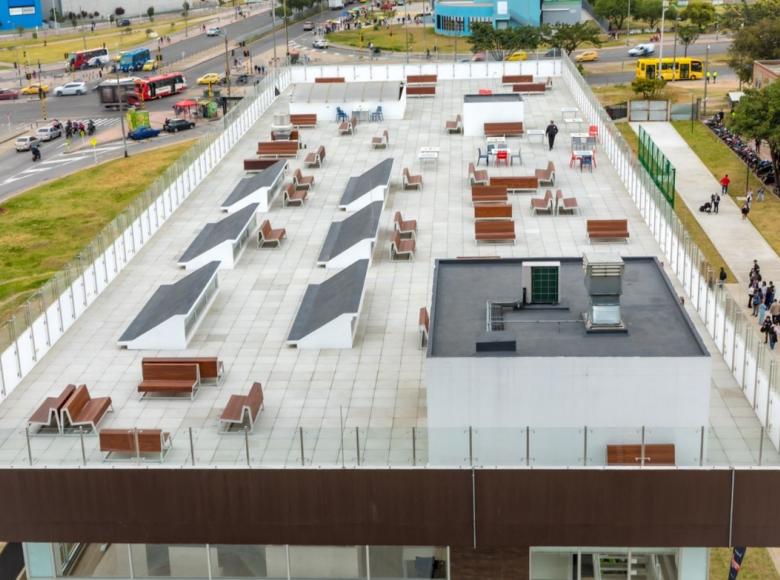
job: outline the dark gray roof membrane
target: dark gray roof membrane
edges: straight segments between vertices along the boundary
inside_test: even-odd
[[[473,94],[464,96],[464,103],[487,102],[497,103],[506,102],[521,102],[523,99],[519,93],[499,93],[495,94],[485,95]]]
[[[367,259],[358,261],[337,273],[322,283],[309,285],[305,293],[288,338],[289,341],[297,341],[310,334],[344,313],[356,313],[359,307],[369,263]]]
[[[188,313],[198,298],[215,274],[221,262],[212,261],[178,281],[172,284],[160,286],[151,297],[136,317],[127,328],[120,338],[120,342],[134,340],[174,316]]]
[[[227,240],[236,240],[253,217],[259,204],[251,204],[218,222],[206,224],[183,254],[178,261],[182,263],[190,261]]]
[[[286,162],[285,160],[279,160],[264,170],[259,172],[249,174],[243,178],[238,183],[222,204],[222,207],[228,207],[236,203],[248,195],[263,187],[270,187],[276,180],[279,175],[284,169]]]
[[[347,183],[345,190],[341,198],[340,205],[344,206],[354,201],[380,185],[388,185],[393,165],[393,158],[388,158],[358,176],[351,177]]]
[[[325,262],[337,256],[362,240],[376,237],[382,210],[382,202],[377,201],[352,214],[344,220],[332,223],[329,230],[318,261]]]

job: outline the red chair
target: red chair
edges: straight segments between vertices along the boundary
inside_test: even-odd
[[[482,95],[492,95],[492,90],[490,89],[479,89],[479,94]]]
[[[579,157],[573,152],[572,152],[570,160],[570,168],[574,167],[575,164],[579,161]]]
[[[594,125],[590,125],[589,128],[588,133],[589,137],[594,138],[598,141],[599,141],[599,133],[598,126]]]
[[[508,151],[503,149],[496,151],[496,166],[498,166],[503,160],[503,163],[507,166],[509,165],[508,160]]]

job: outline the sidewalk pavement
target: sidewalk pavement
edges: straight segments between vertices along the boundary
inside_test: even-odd
[[[712,193],[721,191],[721,186],[709,170],[670,123],[654,122],[640,124],[676,168],[676,188],[679,195],[677,201],[682,200],[710,239],[740,283],[736,297],[739,303],[745,302],[748,281],[748,274],[754,259],[758,260],[764,280],[780,282],[780,258],[749,220],[741,220],[740,206],[731,195],[721,197],[719,214],[708,214],[699,212],[699,207],[709,200]],[[639,123],[631,123],[632,128],[637,132]],[[712,264],[717,273],[720,264]]]

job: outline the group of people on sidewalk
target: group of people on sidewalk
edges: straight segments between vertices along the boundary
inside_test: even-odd
[[[748,307],[752,309],[752,316],[758,318],[760,329],[765,338],[765,344],[769,345],[770,349],[774,349],[780,334],[780,303],[777,299],[774,283],[770,280],[768,285],[762,278],[759,263],[755,259],[749,274],[750,283],[748,289]]]
[[[731,181],[728,174],[725,174],[723,178],[720,180],[721,190],[720,194],[716,193],[712,194],[709,201],[700,206],[699,211],[706,213],[719,213],[719,206],[721,199],[721,195],[726,196],[729,194],[729,188]],[[748,189],[740,210],[743,220],[747,219],[752,207],[754,196],[752,189]],[[765,201],[766,188],[760,187],[756,195],[757,201]]]

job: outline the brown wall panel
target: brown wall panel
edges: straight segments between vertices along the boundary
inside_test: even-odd
[[[771,470],[741,471],[735,471],[734,493],[733,546],[780,546],[780,471]]]
[[[453,547],[450,552],[452,577],[458,580],[529,580],[529,547],[509,548],[489,548]]]
[[[35,470],[0,470],[0,537],[8,541],[40,540],[100,542],[201,543],[377,544],[447,545],[472,543],[471,476],[469,471],[409,470],[306,470],[151,469]]]
[[[530,471],[510,470],[495,471],[485,470],[478,473],[476,486],[477,544],[488,546],[572,546],[585,545],[608,546],[719,546],[728,544],[730,490],[730,471],[642,470],[534,470]]]

